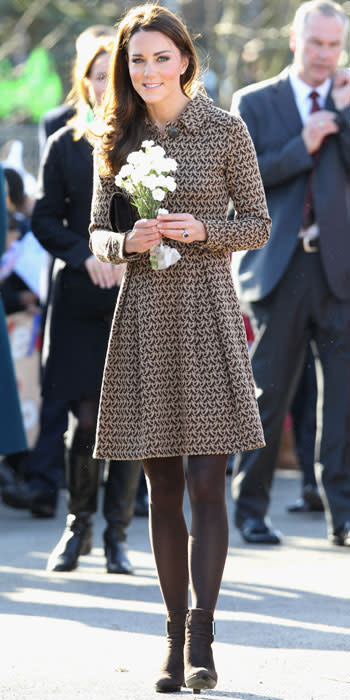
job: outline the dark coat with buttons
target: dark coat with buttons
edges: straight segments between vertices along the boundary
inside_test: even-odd
[[[98,397],[100,388],[111,319],[118,292],[117,286],[110,290],[103,289],[93,284],[83,263],[91,255],[88,232],[92,192],[93,168],[91,147],[85,139],[73,141],[73,129],[65,126],[48,139],[40,168],[38,191],[32,217],[32,230],[44,248],[56,259],[44,337],[43,358],[44,367],[43,380],[43,394],[55,398],[73,400],[89,397]]]

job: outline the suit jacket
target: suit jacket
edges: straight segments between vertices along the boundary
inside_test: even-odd
[[[313,163],[312,156],[307,152],[301,133],[303,127],[286,68],[283,73],[274,78],[245,88],[234,95],[231,110],[239,113],[246,122],[255,146],[272,223],[270,239],[264,248],[243,252],[238,267],[238,279],[239,293],[242,301],[256,301],[262,299],[272,291],[282,277],[295,250],[298,240],[297,236],[301,226],[306,185]],[[340,299],[350,299],[350,107],[337,114],[340,125],[340,132],[327,138],[320,149],[313,177],[313,197],[316,219],[320,229],[320,254],[330,289]],[[335,107],[329,92],[324,108],[335,111]]]

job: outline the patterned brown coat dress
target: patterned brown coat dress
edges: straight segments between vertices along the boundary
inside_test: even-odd
[[[149,261],[149,252],[123,256],[123,235],[111,232],[108,217],[110,199],[116,188],[113,178],[100,177],[96,171],[92,208],[91,247],[98,259],[116,264],[127,261],[127,268],[114,316],[105,366],[94,456],[98,458],[133,459],[182,455],[231,453],[264,446],[264,438],[257,406],[244,326],[231,275],[229,251],[262,247],[268,239],[270,223],[254,149],[243,121],[215,107],[207,97],[197,94],[175,122],[170,123],[164,135],[151,124],[145,137],[164,147],[166,155],[177,160],[176,191],[168,194],[162,205],[172,212],[188,212],[206,225],[207,241],[188,244],[167,239],[169,245],[177,247],[182,257],[176,264],[162,271],[152,271]],[[225,220],[230,196],[233,200],[236,213],[235,221]]]

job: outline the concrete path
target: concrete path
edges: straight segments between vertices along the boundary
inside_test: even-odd
[[[148,539],[147,520],[134,518],[129,534],[129,554],[137,570],[132,577],[105,574],[102,544],[103,520],[100,513],[96,518],[94,551],[81,559],[79,569],[69,574],[46,574],[46,560],[64,525],[65,501],[63,492],[58,515],[55,520],[35,520],[30,514],[0,506],[0,611],[1,615],[0,700],[154,700],[162,696],[153,692],[153,678],[162,659],[164,647],[164,611]],[[279,472],[274,486],[271,512],[274,523],[285,535],[283,547],[246,546],[231,524],[230,548],[216,616],[217,633],[214,650],[219,679],[216,690],[202,692],[200,697],[210,699],[231,698],[235,700],[350,700],[350,551],[330,546],[325,537],[326,531],[323,514],[288,514],[285,506],[299,495],[299,475],[294,472]],[[191,691],[185,690],[169,697],[190,698]],[[230,520],[232,524],[232,508],[227,479]]]

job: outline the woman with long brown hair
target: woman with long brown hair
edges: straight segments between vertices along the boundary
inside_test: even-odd
[[[100,462],[92,457],[100,389],[111,319],[118,293],[122,270],[108,263],[102,263],[91,253],[88,243],[88,235],[93,174],[92,148],[85,136],[87,128],[94,118],[94,109],[99,106],[105,89],[113,41],[110,36],[88,37],[86,41],[80,43],[73,71],[73,87],[69,97],[77,112],[68,126],[61,129],[49,138],[40,168],[39,187],[32,218],[32,228],[41,243],[57,260],[53,278],[53,287],[45,327],[43,352],[45,363],[43,378],[43,394],[47,397],[69,401],[69,426],[67,444],[67,465],[68,512],[66,528],[49,558],[47,569],[55,571],[71,571],[77,566],[80,555],[88,554],[92,547],[92,517],[97,507]],[[133,571],[125,549],[126,532],[132,516],[139,475],[140,465],[135,462],[111,460],[105,487],[103,511],[107,523],[104,534],[107,572],[129,574]]]
[[[225,498],[225,472],[229,453],[263,446],[264,440],[255,398],[244,327],[231,277],[229,251],[263,246],[268,237],[270,223],[254,150],[243,122],[214,106],[200,88],[197,56],[187,29],[175,15],[163,7],[147,4],[130,10],[120,24],[112,58],[109,86],[105,97],[104,124],[96,149],[96,166],[91,229],[91,248],[100,260],[128,264],[112,327],[103,380],[95,456],[111,458],[142,459],[150,495],[150,533],[161,589],[167,610],[168,653],[156,683],[157,692],[177,692],[184,683],[195,692],[216,686],[217,678],[211,648],[213,637],[213,619],[227,553],[228,528]],[[139,220],[125,233],[111,231],[109,220],[110,201],[117,191],[115,177],[131,152],[139,149],[144,139],[155,141],[177,164],[175,190],[167,194],[164,204],[170,213]],[[149,250],[163,240],[180,254],[180,260],[166,269],[155,271],[150,267]],[[188,455],[187,480],[192,513],[190,534],[182,512],[185,483],[183,455]],[[225,220],[230,196],[235,204],[235,221]],[[193,606],[188,611],[188,587],[190,581]]]

